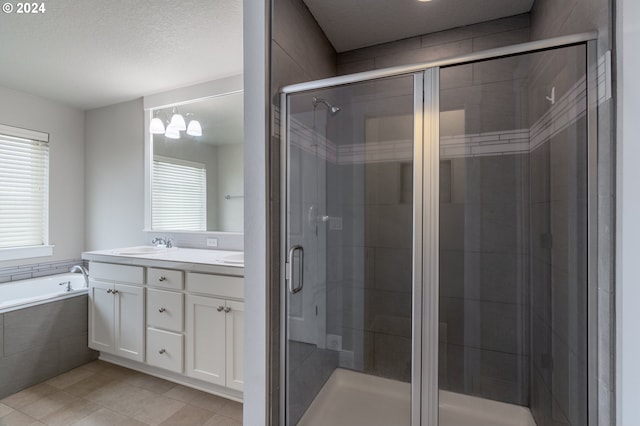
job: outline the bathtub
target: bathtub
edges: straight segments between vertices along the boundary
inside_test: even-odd
[[[78,273],[68,273],[23,280],[0,284],[0,314],[14,310],[28,307],[52,301],[76,296],[87,292],[84,276]]]
[[[98,353],[88,348],[88,293],[83,275],[78,273],[67,273],[0,284],[0,399],[26,388],[42,382],[97,358]]]

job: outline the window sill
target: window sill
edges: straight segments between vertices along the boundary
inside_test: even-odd
[[[42,245],[40,246],[17,247],[11,248],[6,248],[0,249],[0,261],[23,259],[29,258],[42,257],[52,256],[54,245]]]

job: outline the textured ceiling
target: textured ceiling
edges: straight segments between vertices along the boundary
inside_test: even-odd
[[[535,0],[434,0],[426,2],[420,2],[416,0],[303,0],[336,50],[342,52],[391,41],[496,19],[530,11]]]
[[[242,0],[183,0],[179,1],[85,0],[56,0],[45,2],[46,12],[42,14],[21,15],[14,13],[0,15],[0,85],[58,101],[82,109],[88,109],[108,105],[167,90],[242,73]]]

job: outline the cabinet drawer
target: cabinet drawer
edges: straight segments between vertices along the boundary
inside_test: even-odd
[[[147,289],[147,322],[149,326],[180,332],[183,331],[184,319],[184,295],[180,293],[154,289]]]
[[[183,373],[183,335],[166,331],[149,328],[147,330],[147,364],[179,373]]]
[[[122,282],[136,284],[144,284],[144,267],[95,262],[90,262],[89,267],[89,274],[92,278],[115,282]]]
[[[147,268],[147,284],[151,286],[178,290],[182,290],[184,288],[183,273],[182,271],[156,268]]]
[[[244,279],[240,277],[236,277],[196,273],[187,273],[187,290],[190,292],[216,296],[243,299],[244,297]]]

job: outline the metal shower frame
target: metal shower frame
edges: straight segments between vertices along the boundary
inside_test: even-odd
[[[598,398],[597,237],[598,230],[597,145],[598,126],[597,77],[596,32],[589,32],[508,46],[434,61],[352,74],[285,86],[280,91],[281,216],[280,281],[280,424],[285,425],[286,371],[286,316],[287,296],[285,273],[287,269],[287,207],[289,203],[287,183],[288,161],[288,95],[390,77],[414,74],[414,113],[423,119],[414,120],[414,217],[413,264],[412,367],[411,426],[438,426],[438,326],[422,327],[422,324],[438,324],[439,296],[438,246],[439,236],[439,69],[443,68],[585,44],[587,56],[588,230],[588,325],[587,339],[588,351],[588,387],[589,425],[596,425],[598,420]]]

